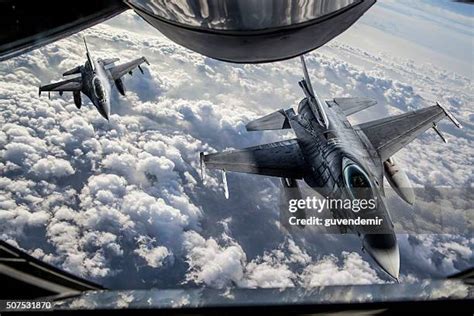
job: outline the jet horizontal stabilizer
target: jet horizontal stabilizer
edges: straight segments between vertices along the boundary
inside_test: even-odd
[[[339,106],[346,116],[349,116],[373,106],[377,104],[377,101],[369,98],[356,97],[354,98],[334,98],[334,103]],[[331,103],[331,101],[327,102]]]
[[[250,122],[246,125],[246,130],[249,131],[278,130],[291,128],[288,117],[287,113],[283,110],[277,111],[257,119]],[[294,112],[292,109],[288,111]]]
[[[237,172],[255,174],[277,177],[300,179],[306,174],[308,168],[300,149],[298,142],[294,139],[292,139],[243,149],[203,155],[201,159],[203,163],[208,169],[224,170],[228,172]]]
[[[80,73],[81,69],[81,66],[78,66],[74,68],[67,71],[63,73],[63,76],[67,76],[69,75],[76,74]]]
[[[109,65],[118,61],[119,61],[119,58],[108,58],[106,59],[99,59],[98,62],[102,63],[104,66]]]

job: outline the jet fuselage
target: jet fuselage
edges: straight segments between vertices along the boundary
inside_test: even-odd
[[[89,60],[80,69],[81,74],[83,83],[81,92],[85,94],[91,101],[103,117],[108,120],[110,115],[110,104],[108,100],[107,91],[105,87],[104,81],[107,81],[106,75],[106,71],[102,63],[94,62],[94,66],[93,68]]]
[[[374,218],[382,219],[381,226],[359,226],[347,227],[362,237],[364,249],[394,278],[398,278],[399,270],[399,251],[393,225],[385,200],[383,185],[383,173],[382,162],[372,154],[363,141],[363,134],[359,134],[351,125],[344,114],[338,106],[331,106],[328,102],[326,112],[329,125],[328,129],[319,124],[310,106],[307,97],[300,102],[297,115],[289,118],[289,122],[296,135],[302,153],[308,166],[308,172],[304,177],[304,181],[320,195],[329,199],[350,199],[371,198],[376,200],[376,208],[368,210],[362,210],[356,213],[352,210],[342,209],[330,209],[334,218]],[[353,180],[358,180],[358,184],[354,185]]]

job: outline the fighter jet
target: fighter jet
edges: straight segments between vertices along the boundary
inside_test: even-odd
[[[73,92],[74,102],[77,108],[80,109],[82,105],[81,93],[87,96],[105,119],[109,120],[110,114],[110,104],[105,86],[105,81],[109,80],[114,82],[117,89],[121,95],[125,95],[125,89],[121,77],[128,73],[131,75],[134,68],[138,68],[143,75],[142,63],[150,64],[145,57],[141,57],[126,63],[116,66],[112,64],[118,61],[118,58],[104,59],[93,60],[87,47],[87,43],[84,37],[87,61],[83,64],[65,72],[62,76],[67,76],[79,74],[81,75],[73,78],[39,87],[39,96],[42,91],[48,91],[49,97],[51,91],[58,92],[62,96],[63,92]]]
[[[297,180],[303,180],[317,195],[331,199],[353,200],[358,199],[373,199],[376,203],[374,208],[357,213],[351,210],[334,207],[330,209],[332,217],[346,219],[359,217],[367,219],[382,218],[381,225],[344,227],[360,236],[363,248],[386,273],[398,280],[400,264],[399,250],[393,223],[386,202],[386,193],[382,184],[385,177],[401,198],[410,204],[414,203],[415,196],[405,173],[396,162],[393,155],[425,131],[432,128],[446,141],[437,126],[437,122],[445,118],[450,120],[459,128],[463,127],[439,102],[435,105],[406,113],[352,126],[346,117],[375,105],[375,100],[364,98],[337,98],[323,102],[313,90],[303,56],[301,56],[304,77],[299,83],[306,97],[299,103],[297,113],[292,109],[278,111],[246,124],[247,131],[256,131],[290,129],[294,131],[296,138],[233,151],[200,155],[202,173],[207,168],[221,170],[225,179],[225,172],[240,172],[281,178],[284,190],[293,194],[301,189]],[[226,198],[229,194],[226,181],[224,181]]]

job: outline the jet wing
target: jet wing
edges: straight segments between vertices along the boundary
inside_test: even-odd
[[[346,116],[349,116],[377,104],[377,101],[373,99],[365,98],[335,98],[333,102],[340,107]],[[328,101],[330,106],[332,102]]]
[[[75,78],[58,82],[39,87],[39,93],[41,94],[42,91],[56,91],[60,92],[65,91],[81,91],[82,87],[82,81],[81,77],[77,77]]]
[[[209,169],[217,169],[234,172],[248,173],[269,176],[288,178],[300,179],[304,176],[307,166],[296,139],[292,139],[248,148],[244,149],[205,155],[201,156],[202,161]]]
[[[355,128],[359,128],[366,136],[380,156],[381,160],[384,161],[393,155],[421,134],[430,128],[434,128],[439,135],[444,139],[436,127],[436,123],[442,119],[448,117],[457,127],[462,128],[459,123],[445,108],[438,103],[437,105],[382,119],[357,125]]]
[[[112,80],[116,80],[120,78],[134,69],[134,68],[139,67],[141,71],[140,64],[145,63],[149,65],[149,63],[145,57],[141,57],[139,58],[134,60],[123,64],[112,67],[108,69]]]

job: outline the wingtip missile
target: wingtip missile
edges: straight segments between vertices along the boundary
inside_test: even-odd
[[[204,152],[200,152],[200,170],[201,178],[204,183],[205,180],[205,169],[204,154],[205,156]]]
[[[458,128],[462,129],[463,127],[457,119],[448,111],[446,107],[442,105],[438,102],[436,102],[436,105],[442,109],[447,117],[451,120],[452,123]]]
[[[229,190],[226,176],[226,172],[223,168],[222,173],[222,177],[224,189],[224,195],[227,200],[229,199]]]

